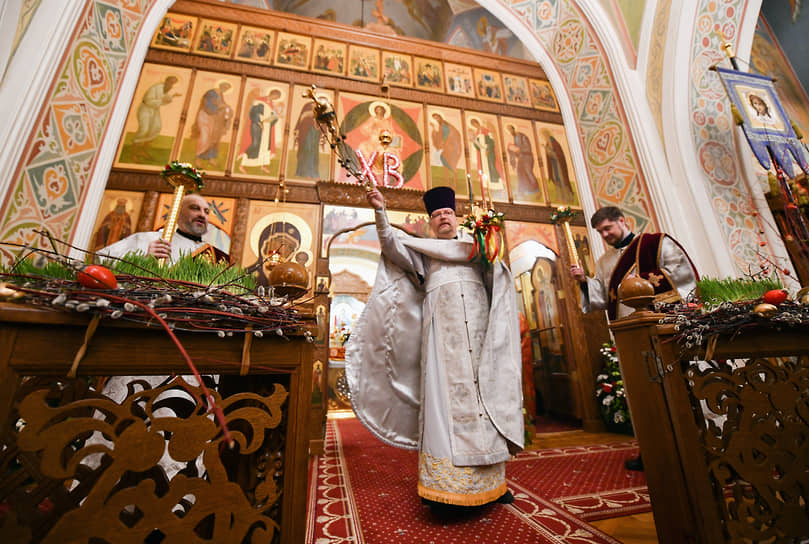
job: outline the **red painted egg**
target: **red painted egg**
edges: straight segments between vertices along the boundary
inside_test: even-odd
[[[117,281],[115,276],[108,268],[98,265],[88,265],[83,270],[78,273],[77,278],[78,282],[84,287],[94,289],[117,289]]]
[[[787,299],[788,295],[787,291],[782,289],[777,289],[766,292],[763,296],[763,301],[769,304],[778,305],[783,302]]]

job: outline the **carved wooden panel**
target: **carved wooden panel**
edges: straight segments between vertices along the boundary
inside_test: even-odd
[[[284,457],[289,377],[261,378],[266,385],[259,393],[237,393],[224,398],[212,390],[212,400],[222,408],[235,445],[229,448],[221,429],[215,422],[201,389],[179,377],[153,388],[146,380],[132,377],[124,385],[129,394],[120,402],[111,399],[112,392],[98,380],[63,380],[43,377],[21,379],[12,416],[5,421],[2,437],[0,500],[10,507],[0,533],[0,542],[50,542],[79,541],[127,543],[150,541],[193,542],[203,539],[213,542],[276,542],[280,531],[286,461]]]
[[[684,371],[701,437],[706,463],[724,526],[732,542],[753,541],[795,542],[809,534],[809,404],[809,357],[803,356],[798,358],[756,359],[734,364],[727,361],[691,364]]]

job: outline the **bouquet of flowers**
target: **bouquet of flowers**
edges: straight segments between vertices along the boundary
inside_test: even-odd
[[[603,344],[600,350],[603,362],[602,372],[597,376],[595,394],[599,402],[600,411],[607,426],[608,430],[629,434],[633,434],[629,411],[620,370],[616,349],[613,342]]]
[[[491,209],[484,211],[474,206],[472,212],[465,217],[462,226],[469,231],[474,240],[474,247],[469,256],[469,261],[481,260],[488,265],[502,258],[504,250],[502,229],[504,218],[504,214]]]
[[[351,332],[345,323],[341,323],[340,327],[334,330],[332,336],[336,344],[341,347],[345,346],[350,337]]]
[[[164,177],[169,177],[176,174],[181,174],[189,177],[194,180],[200,190],[204,186],[202,177],[203,173],[199,172],[192,164],[174,160],[169,162],[164,168],[161,174]]]

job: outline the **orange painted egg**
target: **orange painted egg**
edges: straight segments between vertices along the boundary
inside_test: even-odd
[[[117,289],[117,280],[114,274],[108,268],[98,265],[88,265],[83,270],[78,273],[77,278],[78,282],[84,287],[92,289]]]
[[[763,296],[763,302],[775,305],[779,305],[787,299],[788,295],[787,291],[782,289],[775,289],[766,292]]]

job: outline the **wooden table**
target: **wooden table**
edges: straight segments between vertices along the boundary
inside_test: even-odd
[[[230,516],[253,524],[253,531],[270,521],[279,525],[268,532],[279,534],[283,543],[304,542],[307,486],[309,404],[311,396],[312,346],[303,335],[286,338],[269,334],[260,339],[239,334],[221,339],[216,333],[176,332],[201,374],[228,375],[242,381],[247,389],[265,389],[265,398],[250,392],[237,396],[216,399],[225,409],[232,432],[266,433],[265,440],[239,467],[226,466],[221,430],[205,412],[207,405],[197,399],[198,411],[173,420],[159,418],[146,403],[139,407],[152,417],[138,418],[84,385],[89,377],[191,374],[177,348],[162,328],[103,319],[87,344],[86,352],[78,367],[78,387],[62,388],[62,398],[48,397],[49,404],[35,395],[35,382],[67,383],[65,376],[84,341],[90,317],[81,314],[0,303],[0,416],[3,423],[3,439],[23,469],[0,483],[0,503],[8,503],[15,524],[5,524],[0,534],[30,534],[33,541],[71,542],[71,531],[95,524],[98,531],[113,531],[116,542],[143,542],[144,534],[137,522],[132,528],[118,520],[107,501],[101,501],[98,513],[84,512],[71,522],[69,518],[91,507],[94,486],[104,483],[105,474],[84,478],[75,474],[66,475],[62,461],[45,456],[51,447],[76,447],[87,437],[75,430],[78,421],[92,427],[104,423],[81,406],[105,407],[115,414],[108,432],[115,435],[116,453],[112,468],[143,475],[150,446],[154,446],[155,429],[164,423],[173,430],[174,446],[209,452],[214,462],[206,462],[207,478],[192,478],[200,487],[191,511],[195,516],[206,507],[216,514],[217,530],[230,523]],[[179,535],[213,529],[193,526],[187,513],[183,521],[172,515],[164,519],[164,534]],[[260,498],[270,482],[280,494],[271,509]],[[217,542],[239,542],[237,530],[219,532]],[[213,473],[217,448],[228,472]],[[190,483],[174,479],[169,482],[172,491]],[[159,528],[161,517],[153,512],[140,512],[145,517],[152,516]],[[20,416],[27,421],[22,433],[15,432]],[[153,504],[157,497],[148,493],[138,497]],[[243,493],[234,495],[234,481],[241,486]],[[247,376],[238,376],[248,360]],[[79,485],[69,489],[65,482],[78,481]],[[80,389],[83,396],[67,397]],[[60,454],[69,457],[71,449]]]

